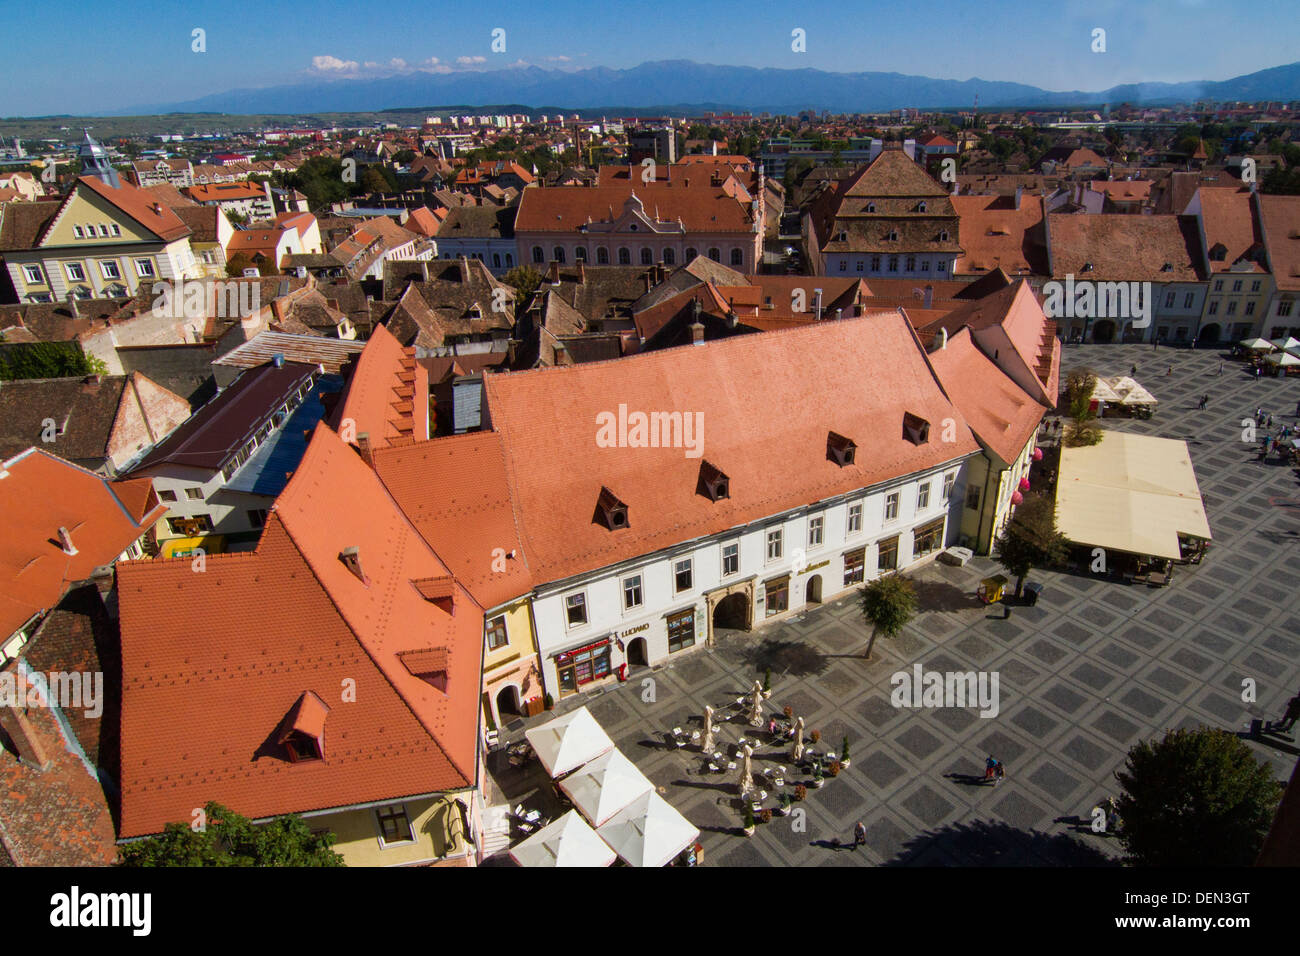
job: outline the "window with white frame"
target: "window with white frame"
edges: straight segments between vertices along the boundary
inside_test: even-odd
[[[862,532],[862,521],[863,507],[861,501],[848,506],[847,525],[847,534],[856,534]]]
[[[566,618],[568,627],[578,627],[587,623],[587,610],[585,592],[578,592],[565,597]]]
[[[943,503],[946,504],[950,501],[956,478],[956,472],[945,475],[943,483],[942,498]]]
[[[154,276],[154,268],[152,260],[145,258],[134,260],[137,275],[142,278],[149,278]]]
[[[121,279],[120,272],[118,265],[115,261],[100,261],[100,267],[103,278],[112,280]]]
[[[487,646],[490,651],[508,645],[508,639],[505,616],[501,615],[489,621],[486,630]]]
[[[739,542],[731,542],[723,545],[722,550],[722,572],[723,576],[735,575],[739,570]]]
[[[622,580],[624,610],[630,610],[642,606],[643,602],[642,575],[636,574]]]
[[[73,228],[74,238],[79,239],[84,238],[84,233],[82,227],[79,225],[74,224]]]
[[[121,231],[120,226],[114,223],[110,226],[113,237],[121,237]]]
[[[766,538],[766,552],[768,561],[772,561],[780,559],[783,553],[783,530],[780,528],[775,528],[767,531]]]
[[[75,281],[85,281],[85,273],[80,263],[68,263],[66,266],[66,271],[69,279]]]
[[[931,484],[927,481],[918,485],[917,502],[917,509],[922,510],[929,507],[930,491]]]
[[[808,525],[808,547],[813,548],[821,546],[823,542],[824,528],[824,516],[818,515],[809,518]]]
[[[380,831],[380,841],[381,847],[414,842],[413,832],[405,806],[401,804],[379,808],[375,812]]]
[[[40,265],[23,265],[23,270],[24,278],[28,284],[40,284],[44,282],[44,275]]]
[[[674,564],[674,576],[675,594],[690,590],[693,585],[693,562],[691,558],[678,559]]]
[[[884,520],[887,522],[897,519],[899,506],[899,492],[891,492],[886,496],[884,508]]]

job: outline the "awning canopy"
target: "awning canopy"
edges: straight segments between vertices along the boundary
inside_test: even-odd
[[[1288,352],[1278,352],[1265,356],[1265,361],[1270,364],[1284,367],[1288,367],[1300,365],[1300,358],[1298,358]]]
[[[1092,401],[1119,402],[1119,397],[1111,386],[1108,380],[1098,377],[1091,397]]]
[[[1153,405],[1158,404],[1154,396],[1133,378],[1126,376],[1119,376],[1108,380],[1109,385],[1116,395],[1119,403],[1125,405]]]
[[[1267,340],[1260,338],[1244,339],[1238,344],[1248,350],[1255,351],[1269,351],[1274,348],[1273,344]]]
[[[527,731],[525,735],[547,772],[553,777],[561,776],[614,749],[613,742],[584,706]]]
[[[578,814],[574,809],[511,849],[510,856],[522,867],[603,867],[612,865],[617,855]]]
[[[600,826],[639,797],[653,790],[653,784],[620,750],[614,749],[586,764],[560,782],[560,787],[586,819],[596,826]]]
[[[1066,538],[1077,544],[1146,556],[1180,560],[1179,535],[1209,540],[1211,534],[1186,442],[1107,430],[1101,443],[1092,447],[1062,448],[1056,502],[1057,525]]]
[[[1286,337],[1269,340],[1271,345],[1280,350],[1290,350],[1300,348],[1300,341],[1293,337],[1288,336]]]
[[[699,830],[655,792],[651,791],[639,797],[597,830],[598,835],[607,842],[624,861],[635,867],[663,867],[699,837]]]

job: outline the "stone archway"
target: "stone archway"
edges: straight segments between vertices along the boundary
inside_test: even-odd
[[[1221,329],[1218,323],[1210,323],[1202,328],[1197,338],[1198,344],[1213,345],[1219,342],[1221,334]]]
[[[1108,319],[1098,321],[1094,326],[1092,331],[1093,343],[1110,343],[1114,341],[1116,330],[1116,326],[1114,321]]]
[[[818,604],[822,603],[822,579],[820,574],[815,574],[807,580],[805,590],[805,602],[808,604]]]
[[[706,596],[708,615],[708,644],[713,645],[716,629],[730,629],[747,631],[753,628],[754,585],[752,579],[717,590]]]

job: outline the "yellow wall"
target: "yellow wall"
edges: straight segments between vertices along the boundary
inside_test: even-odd
[[[415,838],[414,843],[383,848],[380,844],[380,829],[375,808],[352,810],[326,816],[310,818],[306,821],[313,829],[328,828],[337,836],[333,849],[343,856],[348,866],[387,866],[415,864],[464,854],[468,847],[462,831],[462,813],[453,801],[454,793],[439,797],[393,802],[404,804]],[[470,805],[470,790],[459,794]]]
[[[81,245],[88,246],[146,242],[158,242],[158,237],[144,229],[99,196],[92,193],[85,187],[80,187],[60,215],[53,228],[43,241],[42,246],[59,245]],[[101,224],[116,224],[120,227],[122,235],[105,237],[97,235],[92,239],[75,237],[73,226],[91,224],[97,226]]]
[[[535,640],[532,629],[528,599],[522,599],[500,611],[485,616],[485,646],[484,671],[517,655],[521,661],[537,653]],[[502,615],[506,616],[506,627],[508,643],[502,647],[486,651],[486,623]]]

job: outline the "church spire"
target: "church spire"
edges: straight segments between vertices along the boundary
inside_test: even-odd
[[[78,156],[82,164],[82,174],[99,179],[103,183],[113,188],[121,188],[121,183],[117,173],[109,159],[107,151],[91,137],[88,131],[84,131],[84,139],[78,151]]]

